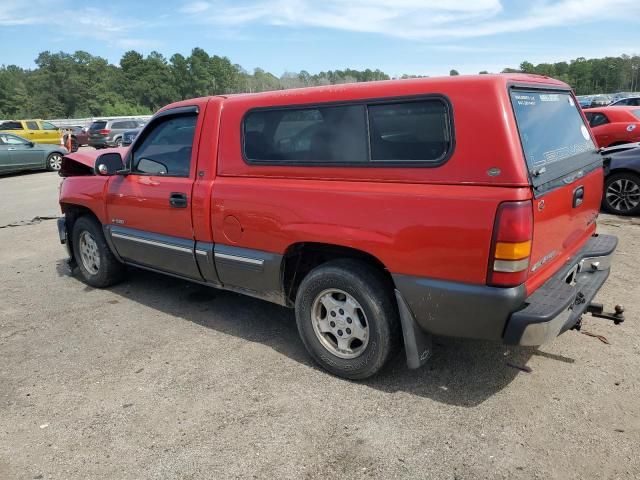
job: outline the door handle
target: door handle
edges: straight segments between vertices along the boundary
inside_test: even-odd
[[[17,149],[14,147],[10,147],[9,146],[8,151],[14,151]]]
[[[583,204],[584,198],[584,188],[585,187],[581,186],[574,190],[573,201],[573,208],[576,208]]]
[[[187,194],[178,192],[174,192],[170,194],[169,201],[171,207],[176,208],[186,208],[188,204]]]

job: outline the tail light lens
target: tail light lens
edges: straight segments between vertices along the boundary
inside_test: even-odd
[[[487,281],[488,285],[503,287],[517,286],[525,282],[527,278],[533,237],[533,214],[531,201],[521,201],[517,202],[506,202],[499,205],[494,226]]]
[[[110,129],[102,129],[98,131],[99,134],[104,135],[108,135],[110,133]]]

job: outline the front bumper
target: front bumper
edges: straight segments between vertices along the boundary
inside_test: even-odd
[[[423,332],[436,335],[502,341],[507,344],[540,345],[551,340],[576,324],[608,277],[612,255],[617,245],[617,238],[609,235],[598,235],[592,237],[576,255],[548,281],[528,297],[523,285],[511,288],[499,288],[482,285],[472,285],[397,274],[392,277],[412,319]]]

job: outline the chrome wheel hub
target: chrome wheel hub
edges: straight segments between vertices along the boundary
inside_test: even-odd
[[[346,359],[357,358],[366,348],[369,341],[369,326],[364,311],[359,303],[350,294],[338,289],[328,289],[321,292],[313,302],[311,315],[314,332],[320,342],[329,352],[338,357]]]
[[[628,179],[619,179],[610,184],[605,194],[608,204],[614,209],[621,212],[625,212],[631,210],[640,204],[640,185]]]
[[[91,234],[87,231],[83,231],[80,235],[79,240],[79,248],[81,260],[84,267],[90,274],[95,275],[98,273],[100,266],[100,256],[97,244]]]
[[[53,154],[49,159],[50,167],[54,170],[59,170],[61,169],[62,155],[58,154]]]

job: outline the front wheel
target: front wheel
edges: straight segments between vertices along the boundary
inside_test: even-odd
[[[125,266],[115,258],[106,241],[101,225],[96,220],[89,216],[83,216],[76,221],[73,228],[73,250],[80,275],[83,281],[92,287],[103,288],[116,284],[123,278],[125,271]]]
[[[640,176],[626,172],[612,174],[606,178],[605,183],[603,199],[603,207],[607,212],[620,215],[635,215],[640,213]]]
[[[59,171],[61,168],[62,158],[62,154],[58,152],[53,152],[47,157],[46,166],[47,170],[52,171]]]
[[[305,346],[313,358],[324,368],[335,375],[349,379],[363,379],[375,375],[399,349],[401,333],[397,310],[390,286],[379,272],[364,262],[346,259],[328,262],[312,270],[302,281],[296,299],[296,319],[299,332]]]

